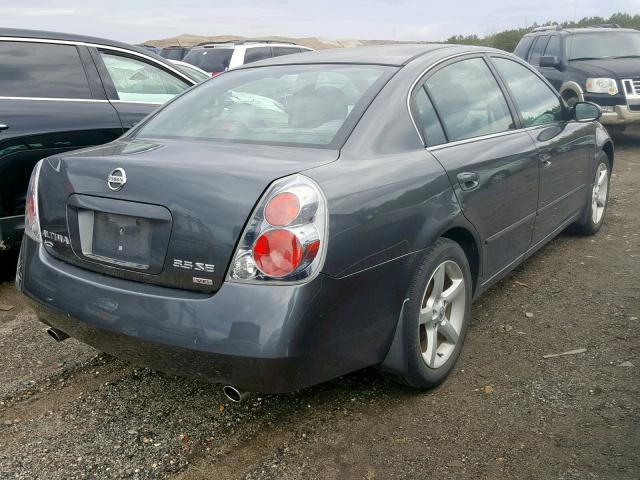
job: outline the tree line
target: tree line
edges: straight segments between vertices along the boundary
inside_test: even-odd
[[[542,26],[555,25],[557,22],[548,22],[543,24],[539,24],[535,23],[529,27],[516,29],[507,30],[482,37],[475,35],[464,36],[460,35],[456,35],[447,39],[446,43],[462,44],[484,46],[496,48],[511,52],[514,50],[521,37],[535,28]],[[624,28],[631,28],[640,29],[640,15],[632,15],[620,12],[612,15],[608,18],[598,17],[600,16],[585,17],[577,21],[566,21],[558,24],[565,28],[584,27],[601,24],[617,24]]]

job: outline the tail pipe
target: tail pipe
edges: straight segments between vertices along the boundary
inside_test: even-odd
[[[52,327],[48,327],[46,331],[48,335],[58,342],[64,341],[65,340],[69,338],[69,335],[62,331],[58,329]]]
[[[240,390],[233,386],[228,385],[223,387],[223,392],[226,397],[231,401],[235,403],[239,403],[246,399],[249,395],[249,392]]]

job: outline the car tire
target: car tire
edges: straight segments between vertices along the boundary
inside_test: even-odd
[[[472,278],[468,260],[461,246],[450,239],[439,238],[424,254],[410,285],[407,302],[404,313],[404,344],[406,351],[406,367],[404,373],[390,377],[403,385],[419,389],[430,389],[442,383],[452,370],[460,354],[471,318]]]
[[[585,207],[586,217],[579,223],[575,224],[573,230],[583,235],[593,235],[599,231],[603,223],[608,203],[611,166],[610,160],[605,152],[601,151],[598,155],[592,188]]]
[[[564,93],[562,96],[566,103],[568,107],[573,108],[579,100],[577,95],[571,91]]]

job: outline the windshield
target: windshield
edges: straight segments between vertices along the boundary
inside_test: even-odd
[[[640,32],[593,32],[570,35],[567,39],[568,60],[614,58],[640,56]]]
[[[196,66],[205,71],[211,73],[217,73],[225,71],[228,67],[233,52],[233,48],[203,48],[201,49],[195,49],[191,51],[185,56],[184,61]]]
[[[344,139],[373,97],[396,69],[392,67],[375,65],[289,65],[233,70],[198,86],[165,107],[143,124],[132,134],[139,138],[191,139],[286,145],[303,145],[336,148]]]

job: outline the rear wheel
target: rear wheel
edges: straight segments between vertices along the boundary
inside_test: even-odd
[[[412,281],[409,294],[410,299],[405,310],[405,345],[407,357],[406,371],[394,379],[406,385],[421,389],[431,388],[441,383],[450,373],[459,357],[470,320],[472,280],[468,261],[462,248],[452,240],[441,238],[433,246],[428,249]]]
[[[575,225],[575,230],[584,235],[593,235],[599,231],[603,223],[609,196],[610,168],[610,162],[606,152],[600,152],[598,156],[598,162],[594,177],[591,193],[588,199],[588,203],[585,207],[587,215],[583,221]]]

